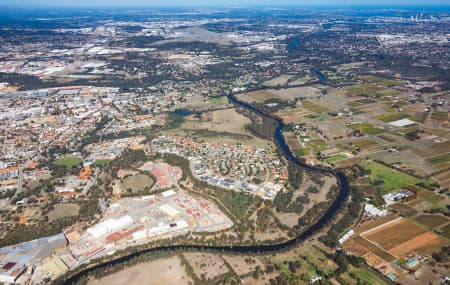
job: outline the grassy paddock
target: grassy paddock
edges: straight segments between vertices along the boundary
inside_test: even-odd
[[[381,187],[382,192],[386,193],[390,191],[395,189],[399,189],[406,186],[418,183],[420,180],[412,176],[408,175],[375,162],[364,163],[363,165],[365,168],[371,171],[370,175],[369,175],[371,183],[375,183],[378,181],[383,181],[383,183],[377,186]]]
[[[64,166],[68,168],[72,168],[78,166],[83,162],[82,159],[81,159],[77,157],[63,157],[65,158],[61,158],[54,161],[53,164],[59,166]]]

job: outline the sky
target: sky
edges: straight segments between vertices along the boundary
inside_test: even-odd
[[[435,5],[450,6],[449,0],[429,0],[425,1],[421,0],[336,0],[162,0],[74,0],[0,0],[0,6],[61,6],[158,6],[229,6],[317,6],[323,5],[340,6],[349,6],[354,5],[359,6],[363,5],[386,6],[426,6]]]

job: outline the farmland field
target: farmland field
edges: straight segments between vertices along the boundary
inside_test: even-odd
[[[395,211],[404,216],[410,217],[415,215],[419,212],[413,208],[401,203],[396,203],[392,205],[389,208]]]
[[[411,252],[416,252],[420,254],[430,254],[439,250],[444,246],[448,245],[449,243],[447,240],[432,232],[428,231],[428,232],[418,235],[399,245],[391,249],[390,251],[393,255],[397,256],[401,256],[407,254]]]
[[[377,163],[373,162],[362,164],[365,168],[371,171],[370,176],[369,174],[371,183],[378,181],[383,181],[382,185],[378,185],[383,192],[388,192],[395,189],[399,189],[405,186],[415,184],[419,182],[419,179],[409,175],[400,172]]]
[[[411,118],[410,117],[408,114],[398,113],[394,113],[392,114],[388,114],[382,115],[377,117],[377,119],[385,122],[392,122],[403,119],[407,118]]]
[[[450,239],[450,224],[447,225],[442,228],[441,228],[440,232],[446,237]]]
[[[409,240],[414,237],[427,232],[424,229],[404,219],[400,220],[375,230],[364,235],[364,237],[371,241],[375,243],[379,243],[381,247],[387,250],[391,249]]]
[[[434,166],[439,169],[443,169],[449,167],[450,167],[450,153],[446,153],[448,154],[445,154],[433,157],[427,159],[427,162],[431,163]]]
[[[308,145],[312,147],[315,152],[323,151],[329,147],[328,145],[325,141],[321,140],[313,140],[309,142],[308,141]]]
[[[378,143],[372,140],[359,140],[361,141],[357,141],[353,142],[353,145],[362,149],[367,149],[375,147],[380,145]]]
[[[308,154],[308,150],[305,148],[300,148],[298,149],[294,149],[293,151],[296,156],[301,157]]]
[[[305,108],[311,111],[312,112],[316,113],[320,113],[329,111],[330,110],[324,107],[307,100],[302,100],[301,102],[304,108]]]
[[[427,226],[427,227],[431,229],[441,226],[450,221],[450,220],[443,216],[439,215],[433,215],[423,214],[425,215],[421,215],[413,219],[415,220]]]
[[[379,128],[374,127],[370,124],[366,123],[358,123],[350,125],[350,128],[357,130],[369,135],[374,135],[379,134],[384,132],[384,130]]]
[[[339,161],[344,160],[348,157],[346,155],[342,154],[336,154],[334,155],[333,155],[325,159],[326,162],[329,163],[333,163]]]
[[[431,117],[431,119],[440,120],[444,120],[442,121],[448,120],[448,112],[442,111],[433,111]]]

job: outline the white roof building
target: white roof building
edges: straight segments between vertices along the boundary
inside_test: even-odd
[[[159,209],[160,210],[165,214],[172,218],[173,218],[177,217],[180,213],[180,212],[171,206],[167,204],[164,204],[160,206]]]
[[[117,230],[125,227],[133,223],[133,219],[130,216],[126,215],[127,216],[123,216],[118,219],[108,219],[94,226],[87,229],[87,232],[95,238],[98,238],[109,233],[111,233]]]
[[[388,213],[388,211],[387,210],[383,210],[379,209],[373,205],[368,203],[367,203],[364,208],[367,213],[371,216],[383,217],[387,215]]]

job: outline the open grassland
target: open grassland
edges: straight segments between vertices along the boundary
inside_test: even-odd
[[[173,257],[162,259],[158,259],[154,261],[138,264],[99,279],[89,280],[88,285],[121,285],[125,284],[130,285],[142,285],[140,284],[155,285],[163,284],[166,285],[182,285],[193,284],[193,280],[188,275],[184,266],[182,265],[179,257],[173,255]]]
[[[279,76],[274,78],[270,80],[264,82],[262,85],[268,87],[275,87],[279,86],[286,85],[289,79],[292,78],[292,75],[281,75]]]
[[[68,157],[61,158],[54,161],[53,164],[59,166],[64,166],[68,168],[72,168],[78,166],[80,166],[83,161],[80,158],[72,156],[68,156]]]
[[[51,210],[48,214],[49,220],[53,221],[56,220],[68,217],[77,216],[79,213],[80,206],[78,204],[70,203],[68,204],[55,204],[53,210]]]
[[[415,184],[419,182],[420,180],[412,176],[408,175],[375,162],[363,163],[363,166],[371,172],[369,176],[371,183],[376,184],[380,187],[383,192],[388,192],[395,189],[399,189],[405,186]],[[379,183],[382,181],[381,185]]]
[[[288,107],[277,112],[276,115],[282,118],[285,123],[300,123],[304,117],[310,114],[312,114],[308,111],[301,107],[294,108]]]
[[[261,91],[256,91],[248,93],[237,95],[238,99],[248,103],[263,103],[271,99],[280,99],[276,94],[268,90],[259,90]]]

